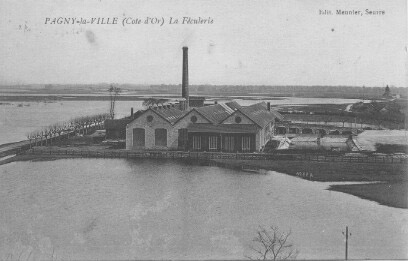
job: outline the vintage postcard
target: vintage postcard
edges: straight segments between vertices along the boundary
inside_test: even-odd
[[[193,0],[92,0],[22,1],[1,0],[0,8],[0,260],[242,260],[287,260],[408,259],[408,134],[407,1],[303,0]]]

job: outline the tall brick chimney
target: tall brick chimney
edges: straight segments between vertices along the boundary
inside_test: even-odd
[[[186,109],[190,108],[189,107],[189,84],[188,77],[188,47],[184,46],[186,47],[181,48],[183,49],[183,60],[182,79],[182,98],[185,98],[186,100]]]

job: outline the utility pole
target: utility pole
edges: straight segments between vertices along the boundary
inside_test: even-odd
[[[348,232],[348,226],[346,226],[346,230],[345,234],[343,231],[342,234],[345,235],[346,240],[345,243],[345,260],[348,260],[348,237],[351,236],[351,233]]]

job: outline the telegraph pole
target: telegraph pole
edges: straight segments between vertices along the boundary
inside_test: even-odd
[[[351,236],[351,233],[348,232],[348,226],[346,226],[346,230],[345,234],[343,231],[342,234],[345,235],[346,240],[345,243],[345,260],[348,260],[348,237]]]

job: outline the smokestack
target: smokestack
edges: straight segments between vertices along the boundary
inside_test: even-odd
[[[188,47],[184,47],[182,48],[183,52],[183,60],[182,79],[182,97],[186,99],[186,109],[188,109],[189,105],[189,90],[188,64]]]
[[[267,102],[267,110],[270,111],[271,111],[271,103],[269,102]]]
[[[131,109],[131,118],[133,118],[134,113],[133,106]]]

